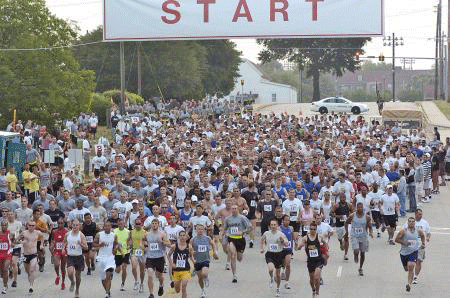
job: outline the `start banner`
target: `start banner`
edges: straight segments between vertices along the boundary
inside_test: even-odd
[[[174,40],[207,39],[255,38],[336,37],[362,37],[381,36],[384,32],[383,0],[104,0],[104,41],[143,40]]]

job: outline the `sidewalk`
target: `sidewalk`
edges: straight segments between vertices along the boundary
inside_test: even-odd
[[[422,101],[417,104],[421,105],[428,119],[430,126],[436,126],[444,128],[450,128],[450,121],[439,109],[435,104],[433,101]]]

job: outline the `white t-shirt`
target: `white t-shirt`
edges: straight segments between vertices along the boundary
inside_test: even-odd
[[[298,215],[303,209],[302,201],[297,198],[292,199],[294,200],[287,199],[283,202],[282,206],[283,214],[288,215],[289,215],[290,219],[290,221],[297,221]]]
[[[95,156],[92,160],[92,163],[94,167],[94,169],[100,170],[102,166],[103,167],[106,167],[107,163],[107,159],[103,156],[97,157],[99,156]]]
[[[146,228],[146,229],[150,227],[152,222],[154,218],[157,218],[160,223],[160,230],[162,231],[166,230],[165,229],[168,225],[168,223],[165,217],[160,215],[157,217],[156,217],[152,215],[147,218],[144,223],[144,228]]]
[[[399,203],[399,199],[397,195],[393,193],[389,196],[388,194],[384,194],[381,198],[381,200],[383,204],[383,214],[386,215],[394,215],[395,213],[395,207],[396,203]]]
[[[176,227],[168,226],[165,229],[165,230],[167,234],[169,240],[174,241],[178,240],[179,233],[182,231],[184,231],[184,228],[179,225],[174,226]]]
[[[322,236],[327,243],[329,239],[329,237],[328,235],[333,232],[333,228],[328,224],[324,222],[321,222],[321,224],[317,226],[317,231],[318,235]]]
[[[113,208],[118,210],[119,216],[121,219],[126,217],[127,212],[131,210],[132,208],[132,204],[129,202],[123,202],[125,203],[120,202],[116,202],[113,206]]]
[[[211,220],[206,216],[202,215],[200,217],[195,215],[190,218],[190,223],[192,226],[193,231],[192,233],[192,237],[194,237],[198,234],[196,234],[196,228],[195,230],[196,225],[202,225],[206,228],[212,224]]]

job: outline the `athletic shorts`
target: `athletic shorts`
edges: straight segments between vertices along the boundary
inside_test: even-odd
[[[380,211],[371,211],[372,218],[375,222],[379,221],[377,222],[381,222],[381,215]]]
[[[130,253],[123,255],[115,255],[115,262],[117,267],[118,267],[125,263],[125,264],[129,264],[130,262]]]
[[[214,224],[213,231],[213,235],[219,235],[220,234],[220,230],[218,226]]]
[[[431,189],[432,187],[432,180],[430,179],[425,179],[424,182],[423,186],[424,190]]]
[[[414,185],[416,185],[415,193],[416,197],[416,201],[417,200],[425,196],[424,189],[424,182],[418,182]]]
[[[174,282],[178,282],[184,280],[191,280],[192,278],[190,271],[173,271],[172,274],[172,279]]]
[[[363,238],[363,239],[355,237],[351,237],[351,241],[352,249],[354,250],[358,250],[361,252],[368,252],[369,250],[369,242],[367,237]]]
[[[84,271],[84,266],[85,266],[83,254],[78,256],[68,256],[67,261],[67,268],[72,267],[77,271]]]
[[[265,256],[265,260],[267,264],[272,263],[276,269],[282,268],[281,267],[283,263],[285,255],[283,251],[280,252],[266,252]]]
[[[15,256],[20,257],[21,255],[21,247],[17,247],[19,248],[14,248],[12,252],[12,255]]]
[[[24,263],[29,264],[30,264],[33,259],[36,258],[37,258],[37,254],[32,254],[30,255],[24,255],[25,261],[24,259]]]
[[[293,227],[293,231],[295,232],[299,232],[300,230],[300,223],[299,223],[295,221],[290,221],[289,226]]]
[[[55,249],[52,251],[52,255],[55,256],[62,256],[63,252],[64,251]]]
[[[93,243],[87,243],[88,249],[86,250],[82,249],[84,250],[82,250],[84,254],[89,252],[92,251],[93,245]]]
[[[397,215],[395,214],[393,215],[385,215],[383,216],[384,222],[386,226],[390,226],[392,228],[396,228],[397,224]]]
[[[155,270],[157,272],[163,273],[164,271],[165,260],[164,257],[159,257],[161,258],[147,258],[146,261],[146,268]]]
[[[205,267],[209,268],[210,266],[210,262],[208,261],[204,261],[206,262],[195,263],[194,266],[194,271],[200,271]]]
[[[113,272],[115,270],[116,266],[114,255],[110,255],[112,256],[104,257],[97,257],[98,265],[97,264],[97,269],[99,273],[99,278],[100,276],[101,280],[105,280],[106,276],[106,272],[109,270]]]
[[[420,248],[418,251],[418,258],[416,258],[420,261],[424,261],[425,259],[425,249]]]
[[[338,240],[343,240],[345,233],[345,227],[343,226],[341,227],[336,227],[336,233]]]
[[[316,259],[318,260],[311,261],[307,261],[307,268],[309,273],[311,273],[315,272],[316,268],[318,268],[322,269],[323,267],[323,259],[321,258]]]
[[[94,134],[96,133],[97,129],[97,127],[90,127],[90,132]]]
[[[404,267],[407,267],[407,263],[410,262],[416,262],[418,258],[418,250],[408,255],[402,255],[400,254],[401,261]]]
[[[243,253],[245,250],[246,245],[246,241],[244,237],[240,238],[234,238],[228,237],[228,241],[229,243],[233,243],[235,247],[237,252],[239,253]]]
[[[285,249],[281,252],[283,252],[283,260],[286,256],[291,255],[292,257],[293,253],[293,250],[291,249]]]

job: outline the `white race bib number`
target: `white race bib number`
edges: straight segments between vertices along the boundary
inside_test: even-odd
[[[309,250],[309,256],[312,257],[317,257],[319,256],[318,251],[317,249],[312,249],[314,250]]]
[[[278,244],[269,244],[269,251],[272,252],[277,252],[278,250]]]
[[[353,228],[354,233],[357,234],[362,234],[364,232],[363,229],[364,228]]]
[[[329,224],[330,224],[330,218],[325,218],[324,221],[324,223]]]
[[[57,242],[56,245],[56,249],[58,250],[62,250],[64,247],[64,243],[60,242]]]
[[[134,256],[139,257],[141,257],[143,254],[141,249],[136,249],[134,252]]]
[[[390,213],[394,211],[395,210],[391,207],[387,207],[386,209],[388,213],[389,212]]]
[[[239,231],[238,227],[231,227],[230,230],[229,229],[231,235],[239,235]]]
[[[124,214],[120,213],[122,214],[119,214],[119,219],[123,219],[124,218]]]
[[[155,251],[159,250],[159,244],[157,243],[150,243],[149,247],[150,251]]]
[[[272,205],[264,205],[264,211],[267,212],[271,212],[272,210]]]
[[[71,250],[76,250],[76,245],[70,245],[69,248]]]
[[[415,247],[417,242],[416,240],[408,240],[408,247]]]
[[[207,251],[207,246],[205,245],[199,245],[198,248],[198,252],[203,253]]]
[[[308,232],[310,231],[310,226],[308,225],[304,225],[303,227],[303,231]]]
[[[251,200],[250,205],[252,207],[256,207],[256,205],[257,205],[255,200]]]
[[[93,236],[86,236],[86,242],[88,243],[92,243],[93,241]]]
[[[0,250],[8,250],[9,248],[9,247],[8,243],[0,243]]]
[[[186,262],[185,260],[177,260],[176,263],[176,267],[179,268],[185,268]]]
[[[169,234],[169,240],[177,240],[177,238],[176,234]]]
[[[181,224],[182,222],[182,227],[187,228],[189,223],[189,221],[182,221]]]
[[[58,227],[58,223],[53,223],[53,229],[57,229]]]

